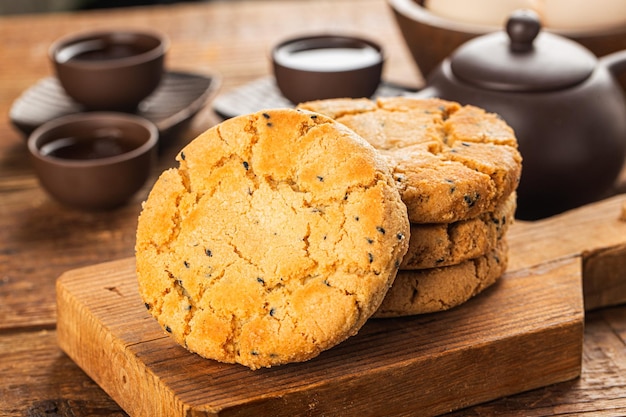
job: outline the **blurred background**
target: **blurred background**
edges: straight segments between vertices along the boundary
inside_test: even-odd
[[[97,9],[119,7],[128,7],[146,5],[161,4],[188,3],[208,0],[44,0],[0,0],[0,14],[7,15],[15,14],[40,13],[80,10]]]

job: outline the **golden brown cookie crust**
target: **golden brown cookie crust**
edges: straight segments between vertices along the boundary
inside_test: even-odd
[[[508,247],[504,237],[495,249],[486,255],[456,265],[416,271],[399,271],[395,281],[385,298],[378,311],[374,314],[374,318],[398,317],[444,311],[460,305],[477,295],[496,282],[506,269],[508,258]]]
[[[400,266],[400,270],[410,270],[425,269],[458,264],[470,259],[476,258],[486,254],[495,248],[499,241],[507,232],[509,227],[514,221],[514,215],[516,208],[516,193],[512,193],[506,201],[492,212],[484,213],[475,218],[451,223],[425,224],[411,224],[411,230],[408,250]]]
[[[265,111],[228,120],[208,130],[186,146],[178,155],[179,167],[165,171],[154,185],[139,217],[136,248],[137,272],[141,295],[149,311],[178,343],[201,356],[229,363],[240,363],[253,369],[309,359],[354,334],[377,309],[394,278],[399,264],[408,246],[409,226],[406,211],[386,163],[368,143],[345,127],[324,116],[302,111],[283,109]]]
[[[376,102],[366,99],[331,99],[302,103],[297,107],[327,115],[344,124],[366,139],[388,159],[403,200],[407,206],[410,221],[414,223],[448,223],[468,219],[493,210],[504,201],[517,187],[521,173],[521,158],[513,131],[500,117],[473,106],[461,106],[457,103],[438,99],[418,99],[406,97],[379,98]]]

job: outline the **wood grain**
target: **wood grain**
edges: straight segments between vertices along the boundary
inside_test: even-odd
[[[469,417],[505,415],[511,417],[554,416],[576,417],[587,416],[626,416],[626,365],[624,344],[626,340],[623,323],[626,319],[626,310],[622,308],[611,308],[592,312],[586,315],[581,377],[570,381],[483,404],[472,408],[448,414],[447,417]]]
[[[114,401],[104,393],[96,383],[85,375],[83,371],[58,348],[56,341],[57,335],[55,331],[42,330],[26,333],[4,334],[0,336],[0,350],[2,357],[0,364],[0,416],[64,416],[122,416],[126,415]]]
[[[554,217],[534,222],[518,222],[512,226],[509,235],[512,243],[509,269],[514,270],[541,263],[551,259],[561,259],[580,256],[583,263],[583,284],[585,308],[589,310],[626,303],[626,221],[620,219],[622,207],[626,202],[626,195],[619,195],[597,203],[579,208]]]
[[[58,308],[57,331],[61,348],[93,379],[132,416],[151,415],[183,416],[188,414],[213,416],[250,415],[292,416],[297,415],[353,416],[364,414],[394,416],[419,411],[419,415],[434,415],[574,378],[580,374],[583,322],[580,259],[574,258],[546,263],[507,274],[496,286],[460,307],[444,313],[411,318],[370,320],[358,335],[308,362],[255,371],[236,365],[221,364],[187,352],[169,338],[146,311],[138,295],[133,258],[66,272],[57,282]]]
[[[448,417],[537,416],[626,416],[626,310],[622,306],[594,311],[586,314],[585,322],[581,377],[565,382],[540,388],[516,395],[484,403],[444,415]],[[57,347],[57,332],[53,330],[0,335],[0,351],[3,359],[0,363],[0,415],[15,416],[53,416],[60,417],[92,416],[106,416],[119,417],[127,415],[114,401],[65,354]]]

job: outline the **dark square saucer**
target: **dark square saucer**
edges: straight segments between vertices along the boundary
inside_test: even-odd
[[[221,83],[219,76],[212,74],[205,75],[178,71],[168,71],[157,89],[139,105],[136,114],[153,122],[159,130],[160,136],[160,147],[167,146],[188,124],[216,93]],[[81,106],[68,97],[58,81],[55,77],[48,77],[41,80],[25,91],[13,104],[10,110],[9,115],[12,124],[26,136],[42,124],[58,117],[83,111]]]

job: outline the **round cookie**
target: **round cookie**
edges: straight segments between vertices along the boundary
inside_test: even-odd
[[[373,318],[382,318],[406,316],[444,311],[462,304],[478,294],[496,282],[499,277],[505,272],[508,259],[508,246],[503,237],[494,250],[484,256],[469,260],[456,265],[416,271],[399,271],[395,281],[382,303],[378,311],[374,314]]]
[[[210,129],[188,144],[177,156],[179,166],[162,173],[145,201],[138,222],[136,248],[137,273],[141,297],[149,311],[178,343],[201,356],[229,363],[240,363],[253,369],[309,359],[354,334],[377,309],[394,279],[400,262],[407,250],[409,229],[407,214],[387,164],[369,144],[349,129],[322,115],[291,109],[264,111],[230,119]]]
[[[425,224],[411,224],[411,230],[408,250],[400,266],[400,270],[408,270],[425,269],[458,264],[467,260],[482,256],[494,249],[499,241],[506,233],[509,227],[513,223],[516,206],[516,194],[514,191],[504,203],[497,207],[495,211],[484,213],[475,218],[451,223]]]
[[[438,99],[419,99],[407,97],[381,98],[374,102],[368,99],[330,99],[302,103],[297,107],[327,115],[347,126],[367,140],[388,159],[403,200],[407,206],[409,218],[412,223],[448,223],[473,218],[483,213],[495,210],[517,188],[521,173],[521,158],[513,131],[500,117],[473,106],[461,106],[457,103]]]

